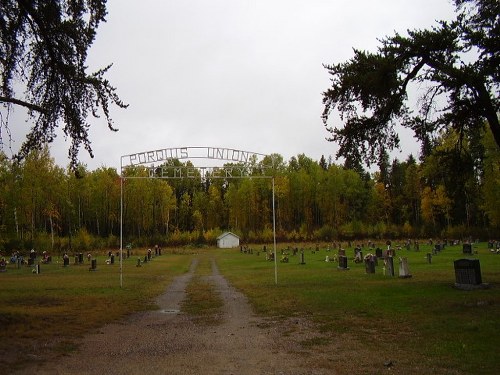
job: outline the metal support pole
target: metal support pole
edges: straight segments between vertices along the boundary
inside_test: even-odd
[[[272,181],[272,198],[273,218],[273,233],[274,249],[274,253],[275,273],[275,282],[276,286],[278,283],[277,264],[277,260],[276,239],[276,225],[275,204],[275,180],[273,176]]]
[[[120,201],[120,286],[122,289],[123,285],[123,182],[124,178],[120,175],[120,196],[121,194]]]

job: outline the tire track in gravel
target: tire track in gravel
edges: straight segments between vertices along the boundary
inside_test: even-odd
[[[212,264],[212,275],[205,278],[215,287],[224,302],[222,323],[215,326],[205,326],[197,324],[186,314],[179,312],[186,288],[194,274],[198,263],[198,259],[194,259],[187,273],[175,278],[164,293],[157,300],[159,310],[134,314],[121,322],[107,325],[100,329],[98,333],[90,334],[81,340],[78,352],[38,366],[25,369],[20,373],[55,374],[176,374],[188,375],[193,374],[216,375],[243,374],[285,374],[290,375],[315,374],[336,374],[331,370],[311,369],[295,350],[297,344],[284,339],[276,324],[255,316],[245,296],[230,285],[219,272],[215,260],[211,260]]]

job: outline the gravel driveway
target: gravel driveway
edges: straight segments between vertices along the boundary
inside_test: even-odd
[[[283,334],[282,324],[257,317],[253,312],[245,296],[230,286],[226,280],[218,271],[216,264],[212,260],[212,275],[207,278],[218,290],[224,302],[223,322],[215,326],[198,325],[187,315],[180,312],[180,305],[185,295],[185,289],[193,275],[198,261],[194,260],[188,273],[176,278],[156,302],[161,309],[132,315],[124,321],[103,327],[97,333],[86,336],[75,354],[59,358],[56,362],[49,362],[37,367],[25,368],[22,373],[51,374],[242,374],[336,374],[328,360],[317,362],[298,342],[311,335],[306,324],[297,320],[288,321],[294,332],[293,337]]]

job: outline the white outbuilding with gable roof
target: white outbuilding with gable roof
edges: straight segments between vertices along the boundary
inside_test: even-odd
[[[217,247],[220,248],[234,248],[239,246],[239,236],[238,236],[231,232],[225,232],[217,238]]]

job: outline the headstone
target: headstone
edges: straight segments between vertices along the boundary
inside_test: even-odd
[[[385,260],[386,274],[390,276],[394,276],[395,275],[394,270],[394,266],[393,257],[391,256],[387,256]]]
[[[305,252],[301,251],[300,256],[300,264],[303,264],[301,265],[305,264],[304,253]]]
[[[92,259],[91,262],[91,270],[94,271],[96,270],[97,261],[96,259]]]
[[[411,278],[412,276],[409,271],[407,258],[405,257],[400,257],[399,260],[399,277],[402,278]]]
[[[396,251],[393,249],[387,249],[385,253],[385,257],[387,258],[388,257],[394,257],[396,255]]]
[[[382,258],[383,256],[383,250],[380,248],[376,248],[375,251],[377,258]]]
[[[431,253],[427,253],[426,258],[427,256],[427,261],[430,265],[432,261],[432,255]]]
[[[458,287],[466,286],[476,286],[482,284],[482,280],[479,259],[460,259],[455,261],[454,260],[454,264],[456,283],[454,284]]]
[[[111,254],[110,260],[110,264],[114,264],[115,259],[113,258],[115,258],[114,254]]]
[[[340,255],[338,258],[338,269],[341,270],[349,270],[349,269],[347,265],[347,257],[344,255]]]
[[[83,264],[84,260],[83,255],[83,253],[79,253],[78,256],[78,260],[79,264]]]
[[[364,261],[365,265],[365,269],[366,273],[370,274],[375,273],[375,264],[374,257],[372,256],[367,256]]]
[[[63,260],[63,265],[65,266],[69,266],[69,257],[64,257]]]
[[[466,244],[463,244],[463,254],[472,254],[472,244],[468,243],[464,243]]]

